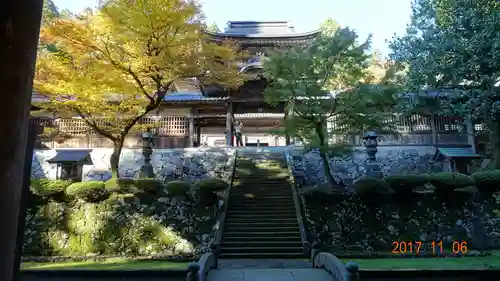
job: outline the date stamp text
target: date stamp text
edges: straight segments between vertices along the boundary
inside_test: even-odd
[[[425,252],[429,253],[429,252],[433,255],[438,255],[443,254],[447,251],[453,254],[467,254],[468,250],[467,243],[466,241],[453,241],[451,249],[447,249],[443,248],[443,241],[432,241],[428,242],[416,241],[392,241],[392,254],[413,254],[418,255]]]

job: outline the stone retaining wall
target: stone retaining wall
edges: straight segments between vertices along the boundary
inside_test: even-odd
[[[431,146],[382,146],[378,148],[377,159],[384,175],[396,175],[414,173],[422,173],[434,171],[441,171],[441,164],[437,163],[432,163],[432,159],[435,153],[435,147]],[[352,154],[341,157],[330,158],[330,167],[334,177],[341,180],[345,183],[349,183],[365,174],[366,155],[364,147],[354,147]],[[302,169],[304,172],[305,185],[314,185],[322,182],[324,178],[323,164],[318,152],[314,151],[303,154],[302,149],[297,147],[289,147],[288,152],[294,159],[294,165],[296,169]]]
[[[235,154],[235,149],[230,147],[205,147],[203,148],[167,149],[160,149],[154,150],[152,157],[152,163],[157,177],[167,181],[175,179],[192,180],[207,178],[213,178],[228,179],[229,175],[229,167],[231,160]],[[112,149],[101,148],[103,149],[92,149],[91,156],[93,165],[87,165],[83,167],[83,180],[107,180],[111,178],[110,165],[110,157],[112,153]],[[38,150],[34,152],[32,163],[32,177],[56,179],[56,165],[46,161],[55,156],[56,150]],[[119,171],[122,177],[135,177],[143,163],[143,157],[140,149],[124,149],[121,155]]]

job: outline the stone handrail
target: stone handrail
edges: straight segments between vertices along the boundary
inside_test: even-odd
[[[208,273],[212,270],[217,268],[217,256],[213,253],[206,253],[202,255],[197,263],[190,263],[188,266],[188,271],[186,281],[203,281],[207,280]]]
[[[222,238],[224,225],[226,217],[231,189],[232,187],[233,178],[235,170],[237,154],[237,150],[235,150],[234,155],[230,162],[229,166],[231,170],[230,171],[228,182],[228,189],[226,190],[221,209],[215,225],[216,229],[216,234],[214,240],[212,244],[212,252],[218,257],[220,253],[220,242]]]
[[[288,170],[290,185],[292,192],[295,210],[299,226],[299,229],[302,243],[304,252],[304,254],[308,256],[310,255],[311,247],[310,243],[308,240],[306,226],[305,226],[303,213],[304,209],[303,202],[300,198],[296,186],[295,178],[294,176],[292,167],[293,163],[290,163],[289,158],[286,152],[284,156],[286,160]]]
[[[352,262],[348,262],[345,266],[334,254],[323,252],[321,252],[313,256],[313,268],[321,268],[325,270],[332,275],[334,281],[359,281],[359,270],[358,265]]]

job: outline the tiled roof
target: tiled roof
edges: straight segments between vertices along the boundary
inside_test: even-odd
[[[167,102],[179,102],[198,101],[223,101],[229,99],[226,97],[209,97],[203,96],[201,92],[173,92],[175,93],[170,93],[165,96],[164,101]]]
[[[246,38],[297,38],[301,37],[314,36],[320,32],[318,30],[304,33],[295,33],[293,27],[289,25],[287,21],[230,21],[224,32],[212,33],[214,32],[204,31],[208,34],[221,37]]]
[[[469,147],[451,147],[447,148],[437,148],[437,151],[443,155],[443,156],[451,158],[481,158],[482,156],[476,153],[475,153],[473,149]]]
[[[85,165],[93,165],[90,155],[91,150],[85,149],[63,149],[61,150],[56,150],[56,155],[52,158],[47,161],[49,163],[79,163]]]

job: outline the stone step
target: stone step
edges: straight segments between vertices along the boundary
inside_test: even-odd
[[[298,225],[286,226],[274,226],[270,225],[264,226],[256,226],[248,224],[247,226],[239,225],[230,225],[224,226],[224,231],[233,232],[246,232],[250,231],[257,232],[271,232],[275,233],[288,232],[295,232],[293,231],[299,232],[299,228]]]
[[[254,198],[254,200],[243,200],[240,198],[236,198],[234,197],[229,199],[229,206],[247,206],[251,207],[256,206],[273,206],[277,205],[282,206],[293,205],[294,203],[293,198],[277,200],[269,200],[257,198]]]
[[[227,253],[302,253],[303,249],[301,245],[297,245],[299,246],[291,247],[284,246],[282,247],[277,246],[271,247],[261,247],[263,246],[257,247],[222,247],[221,245],[221,252],[226,254]]]
[[[229,198],[229,202],[241,203],[246,203],[253,204],[257,203],[268,204],[276,204],[292,202],[293,204],[293,196],[290,191],[290,194],[280,193],[281,196],[273,196],[271,197],[265,194],[258,194],[250,192],[246,193],[242,193],[240,194],[231,194]]]
[[[293,205],[287,204],[288,205],[267,206],[262,206],[258,207],[258,206],[254,207],[242,206],[228,206],[228,210],[231,212],[239,211],[243,211],[252,213],[259,212],[266,212],[270,213],[286,211],[287,212],[295,212],[295,209]]]
[[[260,187],[257,185],[252,185],[250,186],[246,186],[242,187],[236,186],[235,187],[231,189],[231,194],[242,194],[253,193],[257,194],[261,193],[262,195],[271,194],[265,197],[283,196],[287,194],[292,194],[292,191],[290,187],[280,186],[282,187]]]
[[[265,218],[274,219],[282,219],[295,218],[296,220],[296,214],[295,212],[283,213],[272,213],[266,212],[262,213],[242,212],[234,212],[228,211],[227,216],[228,219],[249,219],[253,218],[258,219],[267,219]]]
[[[233,175],[233,182],[236,181],[250,181],[261,182],[271,184],[285,184],[283,183],[289,184],[289,178],[288,176],[276,177],[272,177],[268,175],[260,175],[253,173],[252,173],[248,175],[239,175],[237,174]]]
[[[251,176],[233,176],[233,183],[243,182],[248,183],[254,183],[254,182],[267,185],[286,185],[290,186],[290,183],[287,178],[279,178],[273,179],[275,178],[271,178],[261,179],[263,180],[257,179],[258,175],[255,175]]]
[[[261,190],[248,188],[244,189],[236,189],[236,188],[231,192],[231,196],[240,195],[238,196],[243,196],[248,195],[244,198],[252,198],[250,194],[254,196],[253,199],[257,196],[264,198],[269,197],[286,196],[288,195],[293,198],[292,196],[292,192],[291,190],[283,189],[279,189]]]
[[[245,197],[244,200],[248,200],[251,201],[255,200],[266,201],[283,201],[291,199],[293,200],[293,197],[291,192],[290,192],[286,194],[276,195],[268,196],[270,195],[264,195],[257,197]],[[234,191],[235,192],[238,190],[233,190],[231,193],[232,196]]]
[[[261,218],[263,217],[254,218],[248,217],[250,218],[239,218],[229,217],[227,218],[225,223],[227,224],[232,223],[238,223],[247,224],[255,222],[271,223],[275,224],[284,223],[297,223],[297,218],[292,216],[288,217],[282,218],[284,217],[276,218]]]
[[[294,205],[293,201],[289,201],[291,202],[269,203],[246,203],[240,204],[242,203],[235,203],[237,202],[228,205],[228,208],[232,210],[241,209],[255,210],[258,209],[268,209],[272,210],[278,208],[289,208],[294,209]]]
[[[223,238],[221,243],[224,242],[271,242],[290,241],[288,242],[294,241],[298,243],[302,242],[300,235],[301,234],[295,233],[292,235],[279,235],[277,234],[273,236],[250,236],[243,234],[240,235],[242,236],[235,235],[237,236],[227,236],[224,232]]]
[[[235,238],[233,240],[244,237],[252,237],[256,238],[258,237],[267,238],[276,236],[279,237],[300,237],[299,229],[297,227],[296,231],[287,231],[272,232],[250,231],[245,232],[235,231],[225,231],[223,232],[223,236],[224,240],[230,237],[231,237]]]
[[[255,181],[247,181],[241,180],[239,181],[233,181],[232,183],[233,187],[238,188],[249,188],[274,189],[290,189],[291,185],[287,183],[271,183],[273,184],[263,182]]]
[[[239,215],[265,215],[295,215],[295,209],[289,208],[285,209],[281,209],[267,210],[228,210],[228,216]]]
[[[226,221],[225,226],[232,227],[243,227],[248,226],[248,227],[252,226],[259,227],[263,226],[266,227],[273,227],[280,228],[285,226],[294,227],[298,227],[298,223],[297,220],[293,221],[292,220],[280,221],[274,221],[263,220],[259,221],[248,222],[238,221]]]
[[[306,257],[302,251],[299,253],[300,252],[292,253],[221,253],[220,258],[223,259],[297,259],[304,258]]]
[[[290,185],[286,184],[268,184],[256,182],[245,182],[237,183],[233,182],[234,191],[235,190],[256,191],[268,191],[281,190],[285,190],[291,192],[291,188]]]
[[[302,247],[302,245],[301,241],[293,240],[291,241],[284,240],[280,241],[222,241],[221,243],[221,247],[228,248],[235,248],[256,247],[288,247],[293,248]]]
[[[264,198],[268,198],[268,196],[274,197],[283,196],[288,196],[287,200],[281,200],[282,201],[286,201],[290,198],[293,202],[293,196],[292,194],[288,195],[287,193],[283,192],[264,193],[248,192],[239,192],[238,190],[238,193],[231,193],[230,198],[230,202],[234,201],[235,202],[241,202],[246,199],[251,199],[258,200],[263,197],[262,201],[266,200]],[[280,200],[275,200],[277,201],[275,202],[280,202]]]

